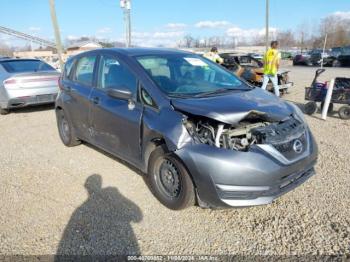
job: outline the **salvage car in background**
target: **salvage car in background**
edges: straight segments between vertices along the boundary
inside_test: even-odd
[[[262,90],[248,85],[226,69],[200,56],[191,53],[174,50],[158,49],[135,49],[101,49],[80,54],[67,61],[64,71],[59,83],[61,90],[56,102],[56,112],[58,128],[62,142],[67,146],[78,145],[82,140],[90,143],[128,162],[142,171],[151,190],[160,202],[171,209],[180,209],[196,204],[203,207],[235,207],[259,205],[271,203],[274,199],[298,186],[314,174],[314,168],[317,158],[317,147],[315,141],[300,109],[296,106]]]
[[[350,67],[350,46],[342,48],[340,53],[337,58],[338,59],[334,62],[334,66],[339,67]]]
[[[233,72],[238,76],[244,79],[253,85],[261,88],[263,81],[263,62],[260,60],[253,57],[249,55],[242,55],[235,53],[221,53],[220,55],[224,60],[223,66],[229,70]],[[288,92],[289,88],[293,87],[293,83],[289,79],[289,71],[284,71],[280,70],[277,75],[278,79],[278,83],[281,95],[283,95]],[[273,92],[273,87],[271,81],[268,85],[267,90]]]
[[[311,66],[312,64],[311,59],[310,61],[311,56],[311,52],[310,51],[308,52],[303,52],[298,54],[294,56],[293,62],[293,66],[300,65]]]
[[[0,61],[0,114],[7,114],[11,108],[25,107],[26,106],[50,103],[54,103],[58,92],[58,80],[60,73],[56,71],[53,67],[40,60],[34,59],[22,59],[2,58]]]

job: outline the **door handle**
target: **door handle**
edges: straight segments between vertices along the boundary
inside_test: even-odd
[[[93,97],[91,101],[95,104],[99,104],[100,98],[98,97]]]

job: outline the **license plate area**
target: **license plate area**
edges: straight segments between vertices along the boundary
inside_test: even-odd
[[[50,102],[54,101],[54,95],[39,95],[37,96],[36,97],[36,101],[39,102]]]

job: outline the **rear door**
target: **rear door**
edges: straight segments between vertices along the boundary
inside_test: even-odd
[[[93,88],[96,84],[97,54],[85,54],[87,55],[80,56],[72,61],[73,65],[73,68],[69,75],[62,80],[62,87],[64,91],[65,109],[67,112],[74,127],[78,133],[79,137],[83,138],[89,141],[91,136],[90,122],[91,106],[90,96]]]
[[[106,150],[124,159],[137,164],[140,160],[140,126],[142,111],[142,106],[137,100],[137,78],[129,68],[119,59],[114,55],[104,54],[100,56],[98,75],[98,83],[91,96],[93,102],[92,113],[92,127],[94,143]],[[129,101],[110,97],[107,93],[108,89],[120,87],[128,88],[133,94],[133,99]]]

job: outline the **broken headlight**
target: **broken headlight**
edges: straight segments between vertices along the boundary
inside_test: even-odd
[[[298,106],[291,102],[286,102],[293,107],[294,111],[293,116],[294,114],[294,117],[302,123],[305,124],[306,122],[305,116],[304,115],[302,111]]]

